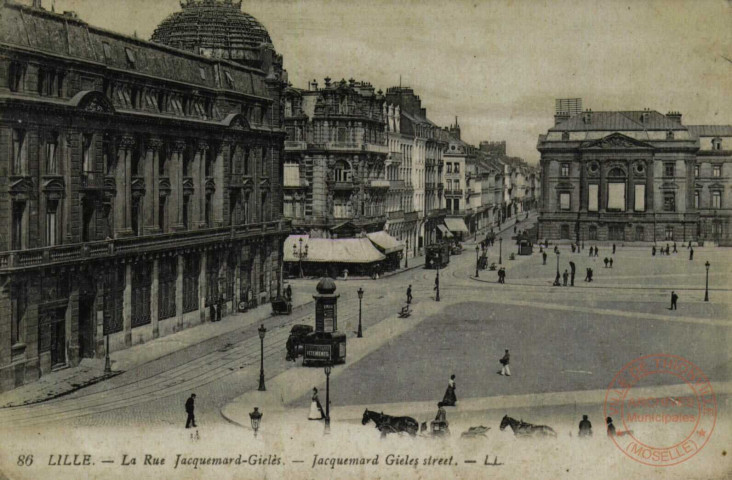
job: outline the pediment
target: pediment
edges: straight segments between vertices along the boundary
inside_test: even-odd
[[[661,185],[660,189],[665,190],[675,190],[679,188],[679,187],[676,183],[672,182],[665,182]]]
[[[168,193],[171,191],[171,187],[170,180],[167,178],[161,178],[159,181],[159,191]]]
[[[59,176],[60,177],[55,177],[44,179],[42,189],[47,196],[52,199],[58,199],[63,197],[65,193],[65,186],[64,182],[63,177]]]
[[[641,149],[645,150],[654,148],[648,144],[619,133],[613,133],[611,135],[589,142],[581,147],[582,149],[589,150],[603,150],[626,149]]]
[[[233,113],[235,114],[230,114],[222,120],[221,124],[235,130],[246,131],[250,130],[250,126],[248,121],[242,114],[238,113]]]
[[[725,187],[722,183],[718,182],[716,182],[711,184],[707,187],[711,190],[724,190],[725,188]]]
[[[12,195],[21,195],[32,196],[34,189],[34,183],[32,178],[24,176],[22,177],[10,177],[9,193]]]
[[[212,193],[215,191],[216,187],[215,180],[212,178],[208,178],[205,183],[205,187],[206,193]]]
[[[116,113],[112,103],[103,93],[96,91],[90,91],[81,91],[69,100],[69,104],[81,110],[94,113]]]
[[[263,188],[269,188],[271,184],[270,180],[267,178],[265,178],[260,180],[260,187]]]

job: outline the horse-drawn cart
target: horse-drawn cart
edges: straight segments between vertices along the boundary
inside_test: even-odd
[[[279,296],[271,301],[273,315],[290,315],[292,311],[292,303],[282,296]]]

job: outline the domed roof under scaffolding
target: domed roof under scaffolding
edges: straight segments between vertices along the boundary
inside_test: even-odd
[[[246,51],[264,44],[272,45],[272,40],[263,25],[252,16],[241,11],[241,0],[181,0],[182,11],[173,13],[159,24],[152,36],[151,40],[169,46],[194,52],[205,56],[235,60],[247,59]]]

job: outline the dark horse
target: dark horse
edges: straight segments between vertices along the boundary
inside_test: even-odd
[[[504,430],[507,426],[511,427],[515,436],[520,437],[538,436],[543,437],[557,437],[557,433],[550,427],[545,425],[535,425],[518,420],[516,420],[506,415],[502,419],[500,426],[500,430]]]
[[[362,421],[362,425],[366,425],[370,421],[374,421],[377,429],[381,432],[381,436],[384,437],[389,433],[400,433],[405,432],[414,437],[418,433],[419,425],[417,421],[410,417],[396,417],[373,411],[366,409],[363,415]]]

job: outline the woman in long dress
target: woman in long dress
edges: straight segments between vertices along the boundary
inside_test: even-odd
[[[443,406],[455,406],[457,400],[456,399],[455,388],[456,390],[455,379],[455,375],[453,374],[450,379],[442,402]]]
[[[310,420],[322,420],[325,416],[321,405],[319,401],[317,388],[313,388],[313,393],[312,398],[311,405],[308,418]]]

